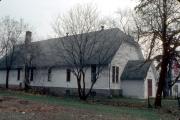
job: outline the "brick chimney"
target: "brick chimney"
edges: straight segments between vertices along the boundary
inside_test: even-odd
[[[101,29],[102,30],[104,30],[104,26],[102,24]]]
[[[31,43],[32,37],[31,39],[32,35],[32,32],[28,31],[26,31],[25,41],[25,45],[29,45]]]
[[[24,50],[25,52],[25,57],[26,61],[29,61],[32,48],[31,47],[31,43],[32,37],[31,39],[32,35],[32,32],[30,31],[26,31],[25,40]]]
[[[69,35],[68,31],[66,34],[66,37],[70,36]]]

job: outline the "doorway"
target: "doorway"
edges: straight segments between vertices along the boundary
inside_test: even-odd
[[[152,96],[152,79],[148,79],[148,96]]]

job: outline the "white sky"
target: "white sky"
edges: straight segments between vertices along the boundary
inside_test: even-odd
[[[0,3],[0,17],[9,16],[14,17],[12,18],[18,19],[23,18],[25,22],[33,26],[33,29],[39,37],[40,39],[44,39],[52,35],[51,32],[52,34],[51,24],[58,14],[63,14],[67,12],[68,10],[74,6],[79,3],[90,3],[95,4],[102,15],[108,16],[114,14],[118,9],[122,9],[133,8],[135,5],[135,0],[2,0]]]

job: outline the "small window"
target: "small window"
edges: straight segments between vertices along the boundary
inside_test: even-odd
[[[112,82],[115,83],[115,66],[113,66],[112,69]]]
[[[70,82],[71,76],[71,70],[69,69],[66,70],[67,76],[66,81],[69,82]]]
[[[17,75],[17,80],[20,80],[20,72],[21,72],[19,68],[17,71],[18,72]]]
[[[178,91],[178,85],[175,85],[174,87],[174,91],[177,95]]]
[[[48,70],[48,81],[51,81],[51,77],[52,69],[50,67]]]
[[[116,83],[120,82],[119,81],[119,67],[116,67]]]
[[[32,67],[31,72],[30,81],[34,81],[33,80],[34,69]]]
[[[96,79],[96,65],[91,65],[91,82],[94,82]]]

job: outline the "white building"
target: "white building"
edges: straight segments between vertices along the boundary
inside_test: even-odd
[[[97,95],[121,95],[129,97],[143,98],[147,98],[149,96],[155,97],[156,91],[156,73],[153,67],[150,62],[145,62],[140,48],[138,44],[132,37],[125,34],[117,28],[113,28],[115,29],[110,29],[98,31],[90,33],[90,37],[96,34],[101,34],[111,36],[106,39],[97,39],[102,43],[96,46],[97,48],[103,43],[107,41],[111,44],[107,44],[107,47],[103,49],[105,51],[101,54],[106,54],[112,56],[105,62],[105,66],[99,78],[93,87],[93,91],[96,91]],[[32,45],[36,51],[36,55],[31,48],[31,52],[33,57],[30,75],[30,80],[31,86],[35,88],[40,87],[46,88],[50,92],[56,94],[64,94],[68,91],[70,91],[70,94],[77,94],[77,82],[75,77],[69,68],[68,64],[64,63],[62,59],[58,54],[61,53],[59,48],[59,50],[52,49],[56,46],[59,39],[63,39],[67,37],[74,38],[71,36],[67,36],[62,38],[58,38],[41,41],[35,42],[27,41],[24,43]],[[22,48],[23,44],[16,47],[12,66],[9,75],[9,83],[10,87],[19,87],[20,83],[23,83],[24,79],[24,52]],[[96,58],[93,58],[87,62],[86,83],[86,87],[89,88],[91,84],[92,70],[92,65],[96,65]],[[0,59],[0,83],[3,87],[6,82],[5,58]],[[106,49],[107,49],[109,45],[114,49],[110,53],[106,53]],[[38,46],[38,48],[34,46]]]
[[[174,97],[180,96],[180,78],[176,79],[178,78],[177,77],[179,76],[180,68],[179,61],[175,61],[172,63],[171,76],[171,84],[174,84],[171,89],[172,93],[172,96],[176,96]],[[177,81],[175,80],[177,79]]]

